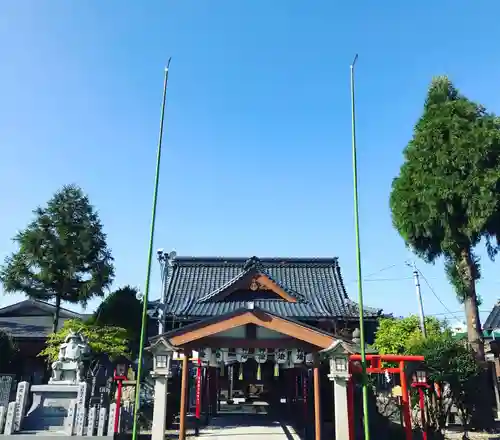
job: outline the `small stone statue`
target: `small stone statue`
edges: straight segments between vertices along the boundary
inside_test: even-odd
[[[52,377],[48,382],[55,384],[76,384],[84,380],[84,365],[83,360],[87,357],[90,352],[90,348],[86,339],[80,332],[71,331],[66,337],[64,343],[60,346],[58,358],[52,365]]]

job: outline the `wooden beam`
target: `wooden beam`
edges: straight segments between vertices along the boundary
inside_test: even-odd
[[[296,299],[291,296],[287,293],[284,290],[268,277],[262,274],[255,278],[256,282],[269,290],[274,292],[286,301],[292,303],[296,303]]]
[[[181,392],[180,403],[180,412],[179,435],[179,440],[186,440],[186,424],[187,402],[188,374],[189,367],[188,363],[189,353],[185,352],[185,354],[183,358],[182,367]]]
[[[300,348],[304,349],[306,351],[314,351],[318,349],[315,346],[299,340],[289,337],[285,338],[265,339],[252,339],[230,338],[212,336],[202,338],[186,345],[184,348],[198,351],[200,348],[207,347],[214,349],[221,348],[244,348],[248,349],[257,348],[266,348],[270,349],[281,348],[285,349]]]
[[[192,330],[180,333],[171,337],[169,341],[172,345],[179,347],[193,342],[202,338],[212,336],[232,328],[248,324],[252,324],[270,329],[296,339],[310,344],[320,348],[329,348],[335,340],[332,336],[318,330],[313,329],[266,312],[262,310],[257,309],[217,321],[210,320],[207,325],[198,327]]]

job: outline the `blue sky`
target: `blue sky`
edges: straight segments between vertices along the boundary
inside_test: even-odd
[[[140,2],[111,0],[104,2],[23,0],[0,3],[0,152],[0,207],[0,259],[14,249],[10,238],[31,219],[31,209],[45,202],[60,185],[74,182],[82,186],[100,212],[117,264],[116,286],[129,283],[144,288],[155,157],[164,64],[172,55],[155,248],[175,249],[181,255],[268,256],[339,256],[349,296],[356,297],[350,130],[349,63],[358,51],[357,84],[360,212],[365,303],[401,315],[417,311],[411,269],[404,264],[411,256],[391,224],[388,200],[391,182],[398,172],[404,148],[420,113],[431,76],[447,73],[464,93],[500,114],[498,91],[500,58],[496,55],[500,32],[495,19],[500,15],[500,3],[491,1],[349,2],[277,0],[157,1]],[[443,274],[441,262],[432,267],[418,261],[420,269],[449,311],[462,310]],[[485,261],[480,289],[486,312],[497,299],[500,280],[498,265]],[[425,312],[445,317],[446,310],[423,281]],[[151,297],[158,297],[159,273],[155,264]],[[1,307],[21,298],[0,295]]]

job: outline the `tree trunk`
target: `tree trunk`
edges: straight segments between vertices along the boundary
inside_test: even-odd
[[[482,396],[481,401],[477,403],[471,415],[470,426],[491,431],[495,425],[495,421],[493,413],[494,403],[493,391],[489,377],[485,361],[485,348],[478,308],[477,297],[475,286],[475,269],[470,250],[464,250],[461,254],[460,268],[466,288],[464,302],[467,324],[468,341],[474,352],[477,359],[482,367],[480,375],[480,387],[482,391]]]
[[[58,295],[56,295],[55,308],[54,314],[53,317],[53,321],[52,332],[55,333],[57,332],[58,328],[59,319],[61,303],[61,297]]]
[[[467,291],[464,300],[465,311],[467,324],[468,341],[475,353],[476,357],[479,361],[485,361],[485,353],[483,336],[478,308],[477,297],[475,286],[475,282],[473,262],[469,251],[466,250],[462,252],[462,260],[460,264],[462,268],[463,279],[467,287]]]

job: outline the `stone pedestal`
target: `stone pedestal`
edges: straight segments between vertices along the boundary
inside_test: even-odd
[[[155,380],[154,401],[153,415],[152,436],[151,440],[163,440],[165,435],[167,410],[167,396],[168,378],[168,374],[161,375],[152,373]]]
[[[333,379],[334,385],[334,397],[335,419],[335,439],[340,440],[349,439],[349,423],[348,408],[347,385],[347,378],[337,377]]]
[[[11,402],[8,404],[7,411],[5,425],[3,434],[7,435],[11,435],[13,433],[14,421],[16,402]]]
[[[97,408],[94,406],[90,408],[89,407],[88,417],[87,432],[87,436],[93,436],[95,432],[95,428],[97,412]]]
[[[0,406],[0,435],[4,433],[3,432],[6,416],[7,411],[7,407],[5,406]]]
[[[99,415],[97,433],[98,436],[102,436],[104,435],[105,425],[107,417],[107,410],[105,407],[101,407],[99,411]]]
[[[73,403],[77,402],[79,387],[78,385],[56,385],[49,384],[47,385],[35,385],[30,388],[33,394],[32,405],[23,421],[23,430],[34,431],[44,431],[63,432],[65,429],[65,423],[72,407]]]
[[[14,420],[13,431],[16,432],[20,431],[22,422],[25,414],[28,399],[28,395],[30,387],[29,383],[25,381],[18,383],[16,395],[16,405],[15,409]]]

